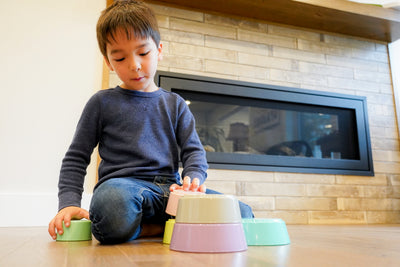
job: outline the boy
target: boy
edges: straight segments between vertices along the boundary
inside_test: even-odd
[[[97,26],[97,36],[100,49],[109,68],[115,72],[123,83],[115,88],[97,92],[87,103],[80,119],[71,145],[64,158],[60,173],[59,188],[59,212],[49,224],[49,233],[55,240],[57,232],[62,235],[62,221],[68,227],[71,219],[91,218],[92,224],[92,234],[102,243],[120,243],[135,239],[139,236],[161,234],[167,217],[164,211],[170,190],[180,189],[206,192],[205,184],[207,165],[204,150],[196,133],[194,118],[184,100],[177,95],[157,87],[154,82],[158,61],[162,59],[162,46],[156,20],[152,11],[141,2],[128,0],[116,1],[101,14]],[[95,188],[90,206],[90,213],[80,207],[84,178],[91,154],[97,143],[102,160],[99,167],[99,181]],[[242,217],[252,217],[251,208],[240,202]],[[179,157],[183,166],[182,177],[184,177],[182,185],[178,185],[180,178],[178,171]],[[208,189],[206,193],[217,193]]]

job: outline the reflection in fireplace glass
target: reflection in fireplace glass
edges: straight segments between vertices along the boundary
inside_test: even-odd
[[[274,155],[298,157],[326,158],[335,159],[350,159],[359,160],[358,144],[356,135],[354,110],[350,109],[321,106],[251,98],[194,92],[172,89],[185,99],[195,117],[198,134],[206,151],[213,152]]]

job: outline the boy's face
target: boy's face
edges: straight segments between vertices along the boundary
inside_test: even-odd
[[[131,39],[128,39],[124,30],[117,30],[114,36],[116,40],[110,38],[111,42],[107,44],[107,56],[106,60],[108,67],[116,73],[123,83],[121,87],[125,89],[147,92],[152,92],[158,90],[158,88],[154,82],[154,77],[157,69],[158,61],[162,59],[162,45],[161,42],[158,48],[152,38],[144,39],[136,39],[132,33]]]

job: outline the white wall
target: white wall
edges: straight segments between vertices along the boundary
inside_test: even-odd
[[[102,58],[97,47],[95,28],[98,16],[106,4],[104,0],[71,0],[67,1],[51,0],[0,1],[0,176],[0,226],[32,226],[47,225],[49,221],[57,212],[57,184],[61,161],[71,140],[82,109],[87,100],[93,93],[101,88],[101,78]],[[90,193],[94,178],[93,170],[88,177],[89,182],[85,186],[86,192]]]

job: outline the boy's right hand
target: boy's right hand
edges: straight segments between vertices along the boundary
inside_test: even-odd
[[[177,184],[172,184],[169,189],[171,192],[178,189],[186,191],[200,192],[204,193],[206,192],[206,188],[205,184],[200,185],[200,182],[198,178],[194,178],[192,182],[191,179],[189,176],[185,176],[183,180],[183,184],[181,186]]]
[[[56,233],[60,234],[61,235],[63,234],[63,230],[62,223],[64,221],[65,226],[68,227],[70,226],[71,219],[75,219],[79,220],[83,218],[85,218],[89,220],[89,212],[86,210],[79,207],[71,206],[72,207],[67,207],[59,211],[57,215],[53,218],[49,224],[48,231],[51,237],[55,240],[57,237]]]

